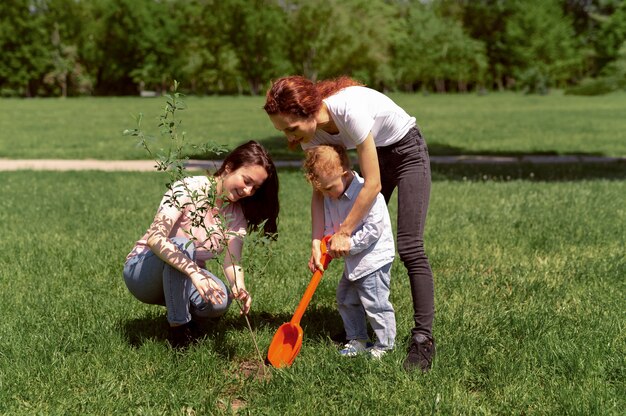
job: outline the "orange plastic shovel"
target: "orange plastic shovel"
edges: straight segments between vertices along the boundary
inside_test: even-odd
[[[272,366],[279,368],[291,365],[301,349],[303,336],[303,331],[300,325],[300,321],[324,273],[318,269],[314,273],[308,286],[290,322],[282,324],[277,331],[274,336],[268,350],[267,359]],[[321,242],[321,262],[325,270],[332,259],[327,253],[327,244],[331,236],[325,236]]]

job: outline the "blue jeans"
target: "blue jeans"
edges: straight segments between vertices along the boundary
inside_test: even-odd
[[[397,240],[397,247],[400,258],[407,270],[410,283],[413,305],[415,326],[412,330],[412,335],[421,334],[431,339],[434,314],[434,284],[432,271],[424,249],[424,232],[431,187],[431,175],[428,148],[418,128],[414,127],[398,142],[389,146],[377,148],[381,176],[382,194],[388,203],[394,190],[398,187]]]
[[[374,346],[384,349],[393,349],[396,333],[396,326],[394,310],[389,300],[391,262],[381,268],[368,275],[354,281],[348,280],[345,270],[337,288],[336,297],[339,312],[343,321],[347,340],[368,340],[366,317],[369,322],[377,338]]]
[[[223,303],[215,305],[202,299],[189,277],[174,268],[162,260],[149,250],[129,259],[124,266],[123,275],[128,290],[139,300],[145,303],[163,305],[167,307],[167,319],[170,324],[185,324],[193,319],[198,320],[220,316],[226,313],[231,302],[231,297],[227,296]],[[195,261],[195,244],[186,244],[190,241],[182,236],[170,239],[177,247],[191,259]],[[220,285],[226,295],[228,292],[226,285],[218,278],[206,270],[207,275]]]

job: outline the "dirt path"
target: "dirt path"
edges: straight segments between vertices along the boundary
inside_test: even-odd
[[[0,159],[0,171],[33,170],[50,170],[54,171],[69,170],[133,171],[155,171],[155,162],[151,160],[101,160],[89,159],[83,160],[39,159],[16,160],[10,159]],[[541,164],[569,164],[592,163],[613,163],[626,164],[626,157],[578,156],[538,156],[534,155],[516,156],[486,156],[474,155],[468,156],[461,155],[457,156],[431,156],[431,164],[518,164],[522,163]],[[216,169],[222,161],[190,160],[186,166],[191,169]],[[301,167],[301,161],[275,161],[277,167]]]

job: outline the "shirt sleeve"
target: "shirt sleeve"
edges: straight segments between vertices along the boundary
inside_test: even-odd
[[[327,200],[324,197],[324,231],[323,236],[329,235],[333,235],[334,231],[332,224],[331,217]]]
[[[357,101],[347,93],[337,95],[337,102],[333,102],[331,111],[334,120],[341,134],[349,140],[353,146],[357,146],[363,142],[371,131],[375,122],[374,117],[369,113],[365,104]]]
[[[377,198],[374,204],[364,219],[363,224],[351,237],[351,244],[350,255],[357,254],[366,249],[377,241],[381,236],[385,227],[383,210],[387,207],[381,204],[382,200]]]
[[[177,181],[172,186],[164,195],[159,205],[158,212],[175,221],[182,215],[182,213],[191,201],[189,196],[182,181]]]

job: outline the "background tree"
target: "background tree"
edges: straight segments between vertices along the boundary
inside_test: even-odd
[[[90,20],[85,8],[85,3],[72,0],[47,0],[42,8],[43,27],[48,37],[48,47],[52,66],[44,76],[44,82],[48,85],[51,94],[64,96],[91,93],[93,81],[87,72],[82,61],[81,46],[84,27]]]
[[[397,78],[404,86],[404,90],[413,90],[419,88],[426,90],[434,89],[440,92],[446,92],[448,83],[454,82],[454,87],[462,91],[466,91],[470,83],[474,85],[482,84],[487,64],[485,48],[483,43],[469,37],[457,21],[441,16],[439,10],[434,5],[420,2],[414,2],[399,13],[404,24],[404,29],[401,36],[397,38],[394,67],[397,72]]]
[[[48,49],[49,39],[45,29],[43,9],[46,3],[27,0],[3,0],[0,4],[0,47],[3,52],[0,68],[0,85],[3,95],[21,95],[29,97],[45,93],[44,74],[49,71],[52,66],[52,60]]]
[[[578,74],[583,62],[581,55],[577,51],[573,27],[570,20],[563,13],[557,0],[528,0],[523,3],[518,2],[514,3],[513,13],[507,20],[505,31],[505,39],[512,66],[507,68],[507,72],[515,79],[519,81],[521,87],[533,92],[545,92],[548,87],[556,86],[561,87]]]
[[[513,12],[511,2],[504,0],[463,0],[459,2],[463,7],[452,15],[460,19],[464,28],[470,37],[483,43],[485,50],[487,65],[485,76],[486,87],[502,90],[508,87],[510,83],[510,73],[509,69],[512,65],[510,61],[510,57],[505,38],[505,32],[506,22]]]
[[[589,77],[606,78],[607,71],[614,71],[621,46],[626,39],[626,2],[621,0],[207,0],[5,0],[0,3],[0,44],[4,53],[0,65],[0,92],[4,95],[33,96],[90,94],[103,95],[133,95],[146,89],[164,92],[176,78],[188,92],[200,94],[259,94],[273,78],[294,73],[316,79],[350,75],[377,89],[467,91],[478,88],[521,89],[531,92],[546,92],[549,87],[569,87]]]
[[[286,15],[283,9],[274,0],[236,0],[229,3],[232,7],[231,16],[232,25],[230,33],[230,40],[238,59],[238,69],[247,82],[251,95],[257,95],[262,90],[267,81],[277,74],[286,74],[292,72],[292,67],[286,56],[289,40]]]
[[[596,49],[598,53],[598,65],[599,71],[612,61],[618,58],[622,44],[626,39],[626,1],[621,1],[610,16],[605,15],[600,18],[600,26],[596,44]]]
[[[242,77],[238,69],[239,61],[233,45],[230,40],[230,35],[233,31],[232,10],[228,2],[217,0],[197,0],[179,3],[179,7],[183,7],[186,20],[181,29],[182,36],[186,40],[184,48],[178,52],[182,55],[183,63],[181,82],[194,93],[204,94],[209,93],[243,93]]]
[[[100,95],[119,94],[137,94],[141,88],[163,89],[170,84],[174,73],[179,73],[181,64],[177,59],[182,40],[178,33],[177,17],[178,1],[132,0],[94,0],[88,4],[91,19],[85,34],[87,41],[83,48],[87,68],[93,74],[95,81],[95,93]]]
[[[294,71],[311,79],[328,78],[344,74],[362,77],[362,81],[371,84],[381,84],[388,80],[392,73],[386,65],[390,61],[391,33],[394,27],[392,6],[381,0],[366,1],[362,0],[298,0],[284,3],[283,7],[288,17],[290,39],[294,39],[289,48],[289,58],[294,67]]]

